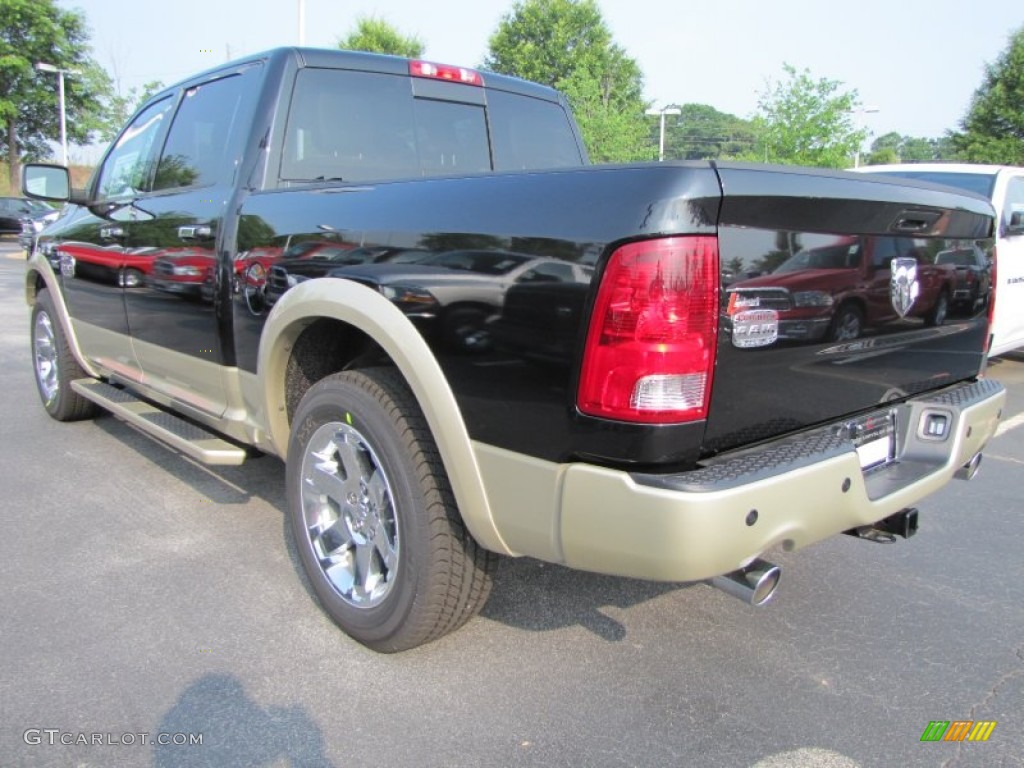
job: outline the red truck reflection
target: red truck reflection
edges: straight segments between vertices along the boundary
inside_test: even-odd
[[[726,291],[729,313],[755,308],[775,310],[778,314],[778,339],[797,341],[844,340],[856,339],[868,329],[901,319],[899,298],[894,298],[891,290],[893,259],[912,259],[916,274],[916,285],[912,298],[908,296],[904,316],[919,319],[930,325],[941,325],[947,317],[956,285],[956,269],[949,264],[935,264],[913,239],[889,237],[847,237],[828,245],[799,251],[769,274],[733,283]]]

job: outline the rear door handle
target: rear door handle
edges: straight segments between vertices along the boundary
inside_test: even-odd
[[[212,228],[207,225],[187,225],[178,227],[178,237],[183,240],[195,240],[208,239],[212,237]]]

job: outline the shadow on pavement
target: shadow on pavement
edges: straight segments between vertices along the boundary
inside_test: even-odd
[[[330,768],[331,764],[325,756],[322,732],[303,707],[261,707],[249,698],[242,685],[233,675],[211,674],[201,678],[186,689],[175,704],[160,721],[159,732],[164,735],[162,740],[184,741],[174,735],[202,734],[202,744],[178,744],[154,745],[153,764],[157,768],[188,768],[192,766],[215,766],[257,768],[264,766],[294,766]]]

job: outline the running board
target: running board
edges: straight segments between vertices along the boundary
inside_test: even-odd
[[[152,404],[140,399],[130,392],[94,379],[73,380],[70,387],[77,393],[151,436],[206,465],[241,465],[247,456],[244,449],[220,438],[214,433],[181,418]]]

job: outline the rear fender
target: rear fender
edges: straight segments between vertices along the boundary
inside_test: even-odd
[[[257,368],[268,432],[276,453],[283,458],[287,456],[290,428],[286,406],[286,367],[294,344],[303,330],[318,319],[329,318],[343,322],[365,333],[382,348],[402,374],[420,405],[438,447],[463,519],[477,542],[489,550],[504,554],[512,554],[495,525],[472,443],[453,393],[433,353],[422,336],[400,310],[376,291],[351,281],[337,278],[322,278],[301,283],[291,289],[277,302],[269,315],[261,337]]]

